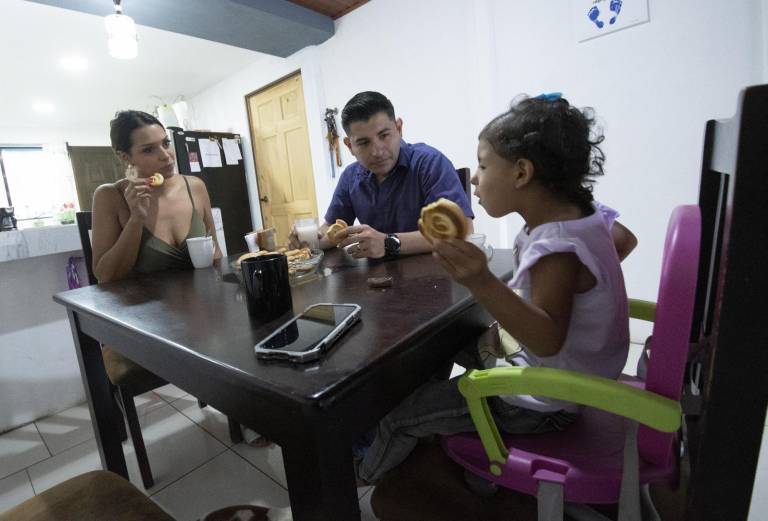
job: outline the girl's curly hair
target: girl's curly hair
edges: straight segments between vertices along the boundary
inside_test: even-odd
[[[512,102],[510,109],[489,122],[479,134],[479,139],[487,141],[498,155],[510,161],[515,161],[522,158],[530,160],[534,166],[534,179],[553,192],[578,205],[588,214],[592,211],[592,186],[596,177],[604,174],[603,167],[605,156],[599,145],[604,139],[600,128],[593,132],[595,121],[593,108],[579,109],[570,105],[566,98],[546,96],[537,98],[519,97]]]

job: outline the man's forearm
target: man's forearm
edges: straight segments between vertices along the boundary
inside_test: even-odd
[[[423,253],[428,252],[432,250],[431,244],[424,237],[419,231],[412,232],[398,233],[397,235],[401,242],[401,246],[400,253],[405,255]],[[468,234],[470,234],[474,231],[472,219],[467,218],[467,226]]]

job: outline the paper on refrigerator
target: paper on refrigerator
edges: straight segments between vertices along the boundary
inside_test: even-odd
[[[222,167],[221,154],[220,146],[217,140],[203,138],[198,140],[203,168],[217,168]]]
[[[222,142],[226,163],[228,165],[237,165],[242,158],[238,144],[237,140],[229,138],[223,138]]]

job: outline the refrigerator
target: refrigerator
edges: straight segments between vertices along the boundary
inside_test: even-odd
[[[199,177],[206,185],[212,208],[218,208],[219,212],[213,211],[214,215],[220,213],[220,223],[216,223],[216,228],[223,228],[224,244],[221,251],[225,254],[235,254],[248,250],[243,236],[253,230],[242,150],[242,144],[239,134],[202,131],[188,131],[170,126],[167,130],[171,134],[176,154],[177,168],[179,173]],[[220,231],[217,229],[217,236],[221,246]]]

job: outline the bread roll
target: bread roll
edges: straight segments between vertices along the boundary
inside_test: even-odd
[[[465,215],[462,209],[454,202],[444,198],[441,198],[436,201],[422,208],[421,213],[421,217],[418,222],[419,231],[430,243],[436,239],[463,238],[467,235],[468,229]]]
[[[334,244],[338,245],[341,241],[335,237],[340,231],[348,227],[348,225],[345,221],[341,219],[337,219],[336,222],[329,227],[326,234],[328,239]]]

